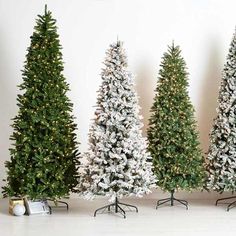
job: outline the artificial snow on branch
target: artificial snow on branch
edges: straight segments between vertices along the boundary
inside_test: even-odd
[[[208,177],[207,188],[212,189],[216,191],[221,193],[225,191],[230,191],[234,192],[236,189],[236,35],[234,34],[230,47],[226,63],[224,67],[218,100],[219,104],[217,110],[217,115],[214,121],[210,136],[210,144],[208,154],[208,164],[207,168],[208,172]]]
[[[155,178],[152,172],[152,161],[149,153],[147,149],[146,139],[142,135],[141,129],[143,125],[139,114],[140,108],[138,104],[138,99],[135,91],[134,80],[131,74],[127,69],[127,61],[122,42],[119,41],[111,45],[106,53],[105,66],[101,73],[102,81],[98,94],[97,103],[94,120],[89,133],[89,152],[86,154],[88,158],[88,162],[85,167],[83,179],[81,184],[86,198],[92,198],[97,195],[108,196],[112,202],[117,197],[128,196],[132,195],[139,196],[150,192],[150,188],[155,185]]]

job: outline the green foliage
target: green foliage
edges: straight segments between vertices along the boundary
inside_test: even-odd
[[[159,186],[165,191],[171,192],[179,189],[190,190],[198,187],[202,187],[204,182],[205,174],[203,163],[203,157],[199,147],[198,134],[196,130],[196,123],[194,119],[194,110],[189,97],[187,89],[188,84],[185,60],[180,56],[181,52],[178,46],[172,45],[164,56],[161,65],[154,103],[151,109],[151,116],[149,122],[148,136],[149,142],[149,150],[153,158],[154,170],[158,180],[157,185]]]
[[[50,198],[55,199],[68,196],[69,192],[74,190],[78,182],[77,169],[78,156],[75,130],[76,126],[71,115],[72,108],[72,104],[66,95],[69,88],[62,73],[63,67],[61,48],[59,41],[59,37],[57,33],[56,22],[52,17],[51,13],[45,7],[45,14],[38,17],[33,35],[31,37],[31,43],[26,58],[25,67],[23,71],[23,83],[19,86],[24,93],[17,98],[19,110],[18,114],[14,119],[13,127],[14,131],[11,137],[13,141],[13,146],[10,150],[11,160],[6,162],[7,174],[6,185],[3,189],[4,196],[26,196],[32,199],[37,199]]]

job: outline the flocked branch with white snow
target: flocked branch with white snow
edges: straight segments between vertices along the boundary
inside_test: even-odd
[[[210,137],[210,145],[208,155],[208,159],[209,163],[208,167],[209,177],[207,187],[219,192],[228,191],[236,191],[236,36],[235,34],[231,43],[229,52],[226,64],[224,68],[223,73],[220,89],[218,101],[219,105],[217,109],[217,117],[215,118],[213,126]]]
[[[89,135],[89,152],[86,154],[88,158],[82,178],[82,186],[84,194],[87,198],[92,198],[97,195],[108,196],[112,202],[115,197],[129,196],[131,195],[140,196],[150,192],[150,188],[155,186],[155,177],[152,171],[152,161],[150,155],[147,151],[146,139],[142,135],[141,129],[143,125],[141,121],[142,117],[139,114],[140,109],[132,75],[127,69],[127,60],[122,43],[118,41],[117,43],[112,44],[106,54],[105,67],[102,72],[102,83],[99,89],[94,121],[91,127]]]

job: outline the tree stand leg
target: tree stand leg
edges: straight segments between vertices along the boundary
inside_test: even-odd
[[[227,208],[225,209],[228,211],[236,206],[236,200],[230,203],[220,203],[223,204],[228,204]],[[236,199],[236,196],[232,196],[232,197],[221,198],[216,201],[215,205],[218,206],[216,205],[221,204],[218,202],[227,200],[232,199]]]
[[[170,205],[173,206],[174,206],[174,203],[175,201],[185,206],[187,210],[188,208],[188,202],[184,200],[178,199],[174,197],[174,191],[171,191],[171,195],[170,198],[161,199],[157,201],[156,209],[160,206],[165,204],[166,203],[170,202]]]
[[[49,206],[50,210],[50,215],[52,211],[52,209],[56,209],[54,208],[58,209],[61,208],[59,209],[63,208],[66,208],[67,212],[69,210],[69,206],[68,203],[67,203],[63,201],[55,201],[57,202],[53,201],[55,200],[47,199],[47,201],[54,202],[54,205],[52,207],[51,205]]]
[[[104,211],[105,213],[106,209],[107,209],[109,213],[113,209],[115,213],[120,213],[125,219],[126,217],[126,212],[124,208],[128,208],[129,209],[134,208],[136,212],[138,212],[138,208],[135,206],[128,204],[119,202],[117,196],[115,199],[115,202],[105,206],[97,209],[94,213],[94,216],[95,218],[97,214],[100,210],[102,214]],[[121,207],[124,206],[123,208]]]

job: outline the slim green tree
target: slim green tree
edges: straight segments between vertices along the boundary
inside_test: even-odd
[[[155,98],[151,110],[151,114],[148,131],[149,149],[153,159],[154,171],[157,177],[157,185],[162,189],[171,193],[170,199],[159,200],[157,206],[170,201],[172,206],[175,200],[187,206],[187,202],[183,200],[175,199],[173,193],[179,189],[186,190],[191,190],[203,186],[205,176],[204,165],[204,160],[199,146],[198,133],[196,130],[196,123],[194,119],[194,110],[187,91],[188,83],[185,60],[182,58],[180,48],[173,44],[169,48],[168,52],[164,54],[159,75],[159,80],[157,85]]]
[[[14,131],[11,137],[13,141],[13,146],[10,150],[11,158],[6,164],[7,172],[6,185],[3,189],[4,196],[26,196],[32,199],[42,199],[47,198],[56,199],[68,196],[70,191],[75,191],[75,187],[78,183],[77,166],[77,158],[78,154],[75,130],[76,128],[71,114],[72,110],[72,104],[66,94],[69,88],[62,73],[63,71],[63,66],[61,48],[59,41],[59,37],[57,33],[56,20],[52,18],[52,13],[45,8],[45,14],[38,16],[26,58],[25,67],[23,71],[23,83],[19,86],[23,93],[17,97],[19,110],[18,114],[14,119],[13,127]]]

